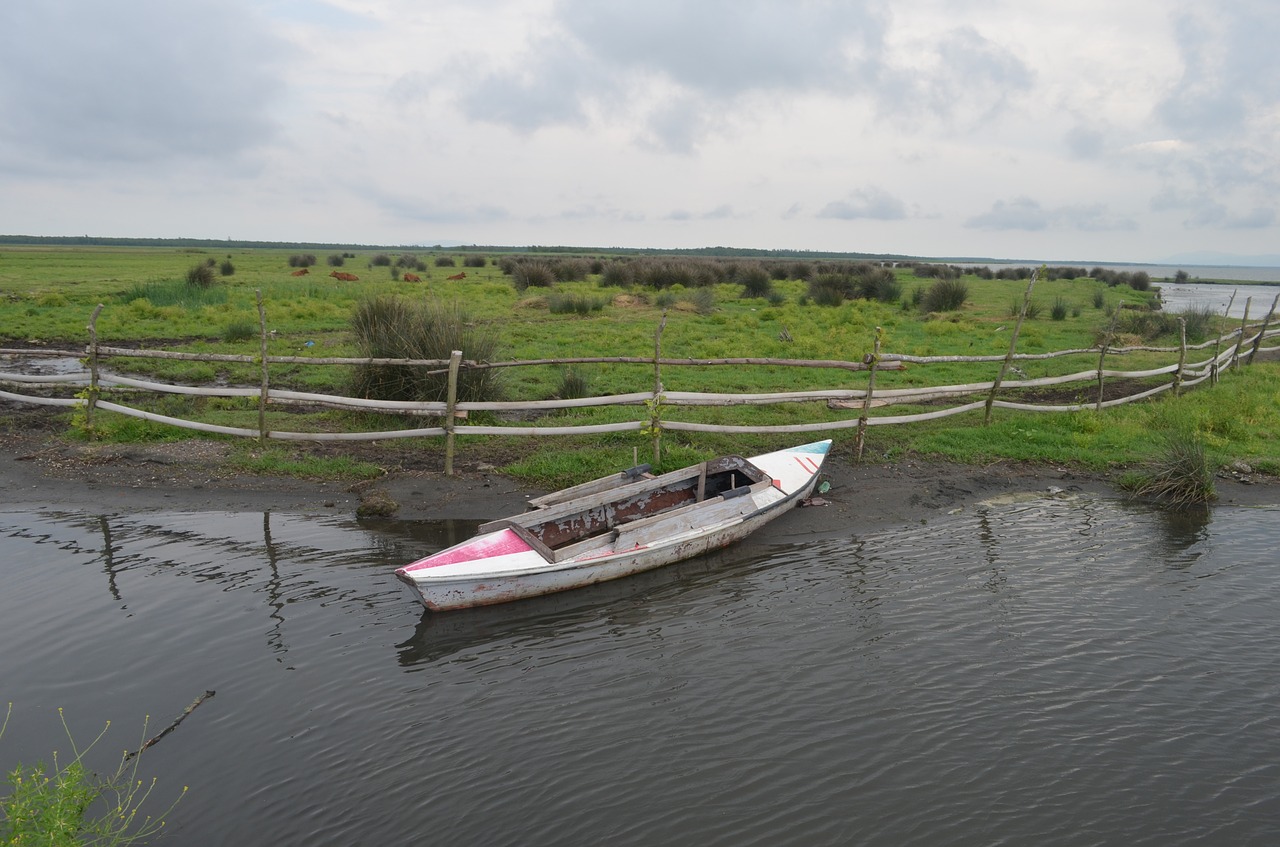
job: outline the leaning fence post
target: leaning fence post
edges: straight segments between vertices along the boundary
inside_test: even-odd
[[[1226,324],[1226,320],[1229,315],[1230,309],[1238,292],[1237,290],[1233,290],[1226,308],[1219,323],[1219,328],[1214,348],[1214,353],[1210,368],[1211,368],[1211,385],[1217,385],[1219,378],[1219,359],[1221,352],[1221,344]]]
[[[260,326],[261,385],[259,399],[258,419],[259,437],[259,444],[265,447],[268,432],[266,424],[266,410],[269,392],[268,339],[266,324],[265,309],[261,289],[256,289],[256,295]]]
[[[1104,400],[1104,360],[1110,345],[1113,341],[1115,328],[1119,315],[1118,309],[1113,313],[1111,323],[1101,346],[1098,364],[1098,393],[1094,411],[1100,411]]]
[[[665,309],[655,333],[654,362],[654,382],[653,397],[649,405],[649,415],[648,430],[652,441],[653,463],[656,468],[660,463],[660,442],[662,426],[661,415],[662,396],[664,389],[661,377],[661,341],[667,318]]]
[[[100,313],[104,309],[104,304],[98,304],[93,313],[87,327],[89,334],[90,341],[88,353],[88,361],[90,373],[90,384],[87,391],[86,404],[86,429],[88,437],[93,438],[95,413],[99,390],[98,342],[96,328],[96,322]]]
[[[877,367],[880,360],[881,343],[883,335],[883,328],[878,326],[876,330],[873,345],[873,351],[867,362],[869,369],[868,383],[858,424],[858,428],[855,446],[856,460],[861,462],[865,440],[865,432],[868,425],[869,410],[871,405]]]
[[[1250,312],[1252,297],[1247,297],[1244,312],[1239,330],[1237,342],[1235,344],[1230,367],[1233,370],[1238,368],[1240,356],[1241,348],[1243,346]]]
[[[455,447],[455,430],[458,378],[462,355],[462,351],[454,350],[451,354],[449,365],[446,407],[444,425],[446,432],[446,442],[444,472],[447,476],[453,475],[453,462]]]
[[[1278,305],[1280,305],[1280,294],[1278,294],[1273,302],[1269,311],[1264,318],[1262,326],[1255,338],[1254,342],[1247,359],[1246,364],[1251,365],[1255,356],[1258,351],[1269,326],[1272,317],[1275,313]]]
[[[1184,371],[1187,351],[1186,321],[1185,317],[1179,317],[1178,320],[1180,328],[1180,352],[1178,364],[1173,380],[1173,392],[1175,397],[1179,396],[1181,387],[1184,377]]]
[[[985,404],[984,425],[989,425],[995,398],[1005,375],[1012,363],[1020,330],[1028,310],[1031,298],[1032,291],[1041,269],[1037,268],[1032,272],[1012,335],[1008,352],[1001,366]]]

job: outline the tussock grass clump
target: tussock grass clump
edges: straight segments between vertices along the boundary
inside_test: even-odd
[[[192,286],[183,281],[161,282],[154,281],[133,285],[117,296],[120,302],[125,303],[144,301],[155,307],[178,306],[189,309],[197,308],[208,305],[217,305],[227,302],[228,296],[226,288],[221,286],[209,287]]]
[[[288,261],[289,267],[303,268],[316,264],[316,257],[311,254],[294,254],[289,257]]]
[[[1121,484],[1135,497],[1154,499],[1176,508],[1185,508],[1207,504],[1216,497],[1214,482],[1216,465],[1209,457],[1202,439],[1196,431],[1180,427],[1164,434],[1160,452],[1141,470],[1122,479]]]
[[[225,277],[234,275],[235,271],[235,266],[229,257],[221,262],[219,268],[221,275]]]
[[[687,295],[686,299],[691,305],[696,313],[700,315],[710,315],[716,311],[716,300],[714,292],[711,288],[704,287],[696,289]]]
[[[205,263],[201,263],[193,266],[187,272],[185,278],[186,283],[189,287],[206,289],[211,287],[215,284],[214,268]]]
[[[1070,309],[1069,305],[1065,299],[1061,297],[1056,297],[1050,308],[1050,315],[1052,320],[1059,321],[1065,320],[1068,314]]]
[[[590,386],[588,378],[580,371],[572,368],[565,368],[555,394],[555,399],[567,400],[584,398],[590,395]]]
[[[767,297],[772,291],[772,279],[769,272],[760,263],[740,268],[734,280],[743,286],[742,297],[747,298],[760,298]],[[785,268],[780,265],[775,265],[775,269],[781,270],[784,275],[780,278],[785,279]]]
[[[452,256],[439,256],[435,258],[434,263],[436,267],[447,267],[451,268],[456,266],[456,262]]]
[[[445,305],[382,295],[359,301],[350,322],[361,355],[376,358],[447,360],[453,350],[461,350],[467,359],[485,361],[495,358],[499,343],[487,330],[471,323],[468,316],[457,304]],[[352,378],[353,396],[391,400],[440,401],[447,399],[448,382],[446,373],[428,373],[429,368],[405,365],[363,365],[356,368]],[[458,378],[458,399],[467,401],[494,400],[501,394],[496,370],[472,370],[463,368]]]
[[[484,254],[469,254],[463,257],[463,266],[471,268],[485,268],[487,260]]]
[[[627,288],[635,284],[635,277],[634,270],[630,262],[622,261],[614,261],[604,265],[600,275],[599,284],[603,287],[614,287]]]
[[[853,272],[854,291],[860,298],[887,303],[896,302],[902,295],[902,285],[892,270],[867,263],[861,263]]]
[[[522,292],[531,287],[537,287],[548,288],[553,287],[556,281],[556,275],[551,265],[540,261],[522,261],[515,264],[511,273],[513,284],[517,291]]]
[[[603,298],[574,294],[563,294],[553,293],[547,297],[548,310],[553,314],[562,314],[575,313],[584,316],[597,311],[602,311],[608,301]]]
[[[332,254],[327,257],[327,264],[332,267],[340,267],[344,266],[346,257],[341,254]]]
[[[223,340],[229,343],[244,341],[254,338],[257,334],[257,327],[251,322],[247,320],[235,320],[228,324],[224,330],[223,335]]]
[[[854,296],[855,290],[852,277],[847,274],[833,272],[819,274],[808,281],[807,294],[815,304],[822,306],[838,306]]]
[[[922,299],[921,308],[926,313],[953,311],[961,308],[969,297],[969,290],[967,284],[958,279],[941,278],[928,287]]]

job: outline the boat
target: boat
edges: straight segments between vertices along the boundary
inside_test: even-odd
[[[825,440],[747,458],[732,454],[656,476],[646,464],[530,500],[528,512],[479,525],[475,537],[397,569],[394,573],[430,611],[443,611],[507,602],[590,585],[635,574],[718,549],[743,538],[811,495],[832,441]]]

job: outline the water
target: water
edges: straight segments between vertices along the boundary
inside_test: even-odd
[[[370,523],[286,514],[156,514],[108,517],[25,508],[0,511],[1,622],[0,701],[16,703],[0,762],[33,761],[64,745],[55,709],[62,706],[78,740],[112,721],[102,761],[140,740],[143,714],[157,732],[206,688],[218,692],[142,759],[163,807],[183,784],[192,788],[170,819],[172,844],[870,844],[1273,844],[1280,835],[1280,567],[1280,508],[1224,508],[1181,518],[1108,500],[1047,497],[998,503],[901,531],[860,534],[856,528],[805,544],[774,544],[787,519],[723,553],[613,583],[520,604],[432,616],[411,602],[391,575],[394,566],[471,534],[471,522]]]
[[[1160,294],[1163,310],[1171,312],[1184,312],[1200,308],[1207,308],[1215,314],[1225,314],[1231,317],[1240,318],[1245,317],[1245,306],[1249,306],[1248,314],[1251,320],[1260,320],[1267,314],[1280,291],[1280,285],[1267,285],[1185,284],[1159,283]]]

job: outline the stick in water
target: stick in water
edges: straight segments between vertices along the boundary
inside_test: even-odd
[[[157,735],[144,743],[137,751],[127,754],[125,758],[127,760],[137,756],[142,752],[155,744],[172,731],[201,704],[209,698],[215,695],[215,690],[207,690],[197,698],[166,728]]]

